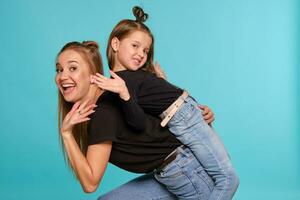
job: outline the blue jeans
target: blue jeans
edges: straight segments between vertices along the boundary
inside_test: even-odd
[[[176,149],[179,153],[174,160],[162,169],[155,171],[155,177],[158,181],[166,186],[170,192],[176,195],[178,199],[195,200],[207,200],[210,196],[214,186],[214,184],[212,180],[207,174],[199,162],[189,148],[182,149],[184,148],[180,147]]]
[[[98,200],[174,200],[178,199],[172,192],[176,193],[180,192],[175,192],[176,188],[172,188],[171,183],[176,182],[180,183],[182,187],[176,189],[182,190],[183,195],[179,197],[182,199],[194,199],[207,200],[209,197],[213,188],[213,181],[208,175],[203,168],[196,159],[190,150],[187,148],[183,150],[180,146],[176,149],[180,152],[175,159],[164,168],[159,171],[154,169],[155,172],[144,175],[132,180],[109,192],[99,197]],[[161,183],[154,179],[157,178]],[[165,185],[168,185],[168,190]]]
[[[228,200],[232,199],[234,194],[238,187],[239,181],[226,150],[220,139],[214,131],[206,122],[203,117],[196,101],[192,97],[187,97],[184,102],[172,118],[168,123],[169,129],[176,137],[179,140],[189,148],[190,148],[195,156],[202,165],[207,173],[211,176],[214,181],[215,185],[209,200]],[[178,194],[174,193],[176,196],[181,195],[181,193]]]
[[[126,183],[111,191],[99,197],[98,200],[176,200],[176,197],[167,190],[165,186],[156,181],[153,175],[153,173],[148,173],[150,174],[143,175],[130,181],[130,182]]]

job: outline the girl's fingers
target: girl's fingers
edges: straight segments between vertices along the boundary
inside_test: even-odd
[[[97,76],[92,76],[93,80],[95,81],[102,82],[107,80],[107,78],[102,76],[101,77]]]
[[[109,72],[113,78],[117,79],[121,79],[116,73],[111,70]]]
[[[100,79],[106,80],[110,78],[108,78],[98,73],[97,72],[95,76]]]

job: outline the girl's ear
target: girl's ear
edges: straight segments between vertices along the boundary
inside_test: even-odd
[[[119,47],[120,42],[118,38],[116,37],[114,37],[111,41],[111,46],[114,51],[117,51]]]

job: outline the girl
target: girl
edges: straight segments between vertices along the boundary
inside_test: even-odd
[[[213,179],[215,183],[215,187],[209,199],[213,200],[217,199],[222,200],[232,199],[235,192],[238,186],[238,178],[225,149],[222,143],[211,127],[207,124],[201,115],[201,111],[197,106],[197,102],[185,91],[156,76],[153,72],[154,38],[150,30],[144,23],[148,17],[139,6],[132,9],[137,20],[122,20],[116,25],[110,35],[107,50],[108,63],[111,70],[111,74],[112,78],[107,78],[99,74],[94,75],[91,81],[103,89],[118,93],[121,100],[127,123],[138,130],[142,130],[145,126],[146,113],[156,116],[160,116],[162,126],[168,125],[170,131],[184,144],[191,149],[198,160],[204,167],[206,171]],[[181,195],[182,190],[180,182],[171,179],[172,174],[167,174],[163,171],[158,171],[155,175],[156,179],[166,185],[171,192],[178,196]]]
[[[141,132],[134,131],[124,122],[122,113],[120,111],[117,103],[118,99],[114,97],[111,93],[102,91],[95,85],[90,83],[90,75],[97,73],[102,74],[102,62],[97,43],[91,41],[82,43],[76,42],[71,42],[65,45],[58,54],[56,61],[56,75],[55,79],[59,92],[59,110],[58,117],[61,143],[69,165],[80,182],[85,192],[94,192],[100,183],[106,169],[107,163],[110,162],[127,171],[139,173],[148,173],[123,185],[112,191],[100,197],[99,199],[118,200],[139,200],[162,199],[171,200],[176,199],[165,187],[157,182],[153,176],[152,170],[159,169],[162,165],[173,168],[180,164],[177,172],[184,175],[177,177],[178,181],[189,184],[194,184],[195,188],[197,199],[208,199],[213,187],[213,182],[203,169],[189,149],[181,147],[181,143],[166,129],[162,129],[159,125],[159,119],[151,116],[147,116],[145,129]],[[205,114],[209,121],[213,121],[213,116],[206,106]],[[175,158],[172,163],[165,162],[164,158],[168,156]],[[197,183],[192,179],[197,176]],[[188,198],[186,195],[181,198]]]

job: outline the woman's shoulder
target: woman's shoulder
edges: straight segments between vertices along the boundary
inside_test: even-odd
[[[120,111],[117,105],[118,105],[118,96],[115,94],[111,92],[106,91],[100,96],[96,104],[97,104],[97,107],[94,114],[95,114],[99,116],[108,117],[112,115],[115,116],[120,114]]]

